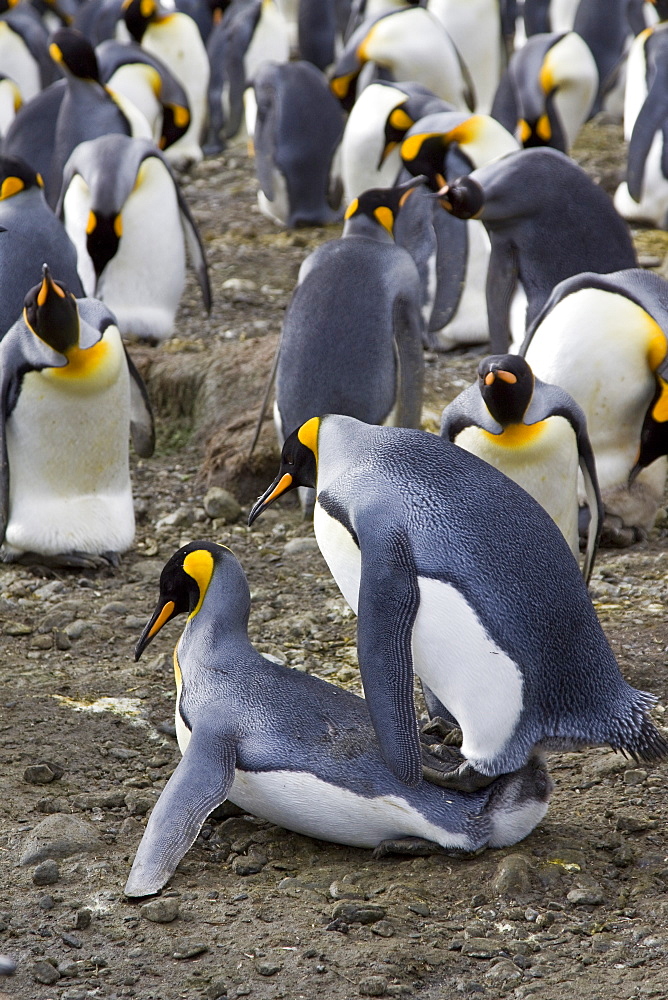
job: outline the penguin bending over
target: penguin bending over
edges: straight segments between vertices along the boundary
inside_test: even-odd
[[[136,452],[145,458],[152,454],[154,443],[153,421],[144,384],[124,348],[113,315],[96,299],[76,299],[62,284],[53,281],[45,264],[42,282],[27,293],[23,315],[0,341],[0,526],[0,560],[48,563],[52,565],[84,567],[118,563],[118,554],[130,546],[134,536],[134,516],[128,460],[128,438],[131,431]]]
[[[568,277],[586,271],[605,273],[636,266],[636,257],[628,228],[613,207],[607,194],[589,178],[586,172],[561,152],[550,148],[533,148],[511,153],[444,187],[440,195],[442,206],[460,218],[481,218],[492,241],[487,286],[487,304],[491,346],[493,353],[507,353],[511,338],[518,347],[522,343],[526,329],[539,313],[556,284]]]
[[[0,156],[0,339],[21,315],[26,294],[33,285],[45,259],[57,260],[57,275],[77,297],[85,295],[77,269],[77,253],[63,226],[45,200],[42,179],[28,164],[16,157]]]
[[[333,160],[343,135],[344,118],[341,108],[329,89],[325,76],[308,61],[283,63],[264,62],[256,73],[252,84],[258,108],[254,134],[255,164],[260,190],[257,197],[260,211],[274,222],[289,227],[329,224],[339,219],[338,203],[331,177]]]
[[[632,269],[604,275],[581,273],[557,285],[542,311],[529,329],[522,351],[538,376],[563,387],[583,409],[594,454],[605,512],[602,543],[623,547],[645,536],[653,525],[663,497],[666,479],[668,447],[668,288],[666,281],[651,271]],[[586,502],[581,490],[580,502]]]
[[[603,517],[603,508],[598,485],[594,456],[588,436],[584,412],[563,389],[536,379],[524,358],[512,354],[485,357],[478,366],[478,382],[458,395],[443,411],[440,430],[441,436],[490,463],[525,489],[550,515],[562,532],[575,557],[579,557],[578,467],[582,473],[591,518],[588,527],[586,553],[582,572],[585,582],[589,582],[594,563]]]
[[[394,243],[392,230],[403,203],[412,195],[416,180],[398,188],[368,190],[348,206],[342,238],[324,243],[303,261],[296,288],[286,311],[277,357],[274,420],[280,444],[314,413],[326,411],[347,414],[370,423],[418,427],[420,423],[424,369],[422,345],[423,327],[420,310],[421,291],[418,273],[408,252]],[[300,491],[303,508],[310,514],[313,502],[312,491]]]
[[[87,294],[101,299],[115,315],[121,332],[155,340],[165,339],[171,335],[175,316],[185,283],[186,244],[198,279],[206,312],[211,310],[211,294],[204,248],[195,223],[165,156],[148,140],[113,134],[79,144],[65,166],[61,195],[57,209],[77,250],[79,271]]]
[[[545,815],[552,783],[538,755],[516,773],[499,777],[485,789],[465,795],[427,783],[410,790],[391,773],[381,755],[364,700],[321,679],[269,661],[250,644],[247,631],[251,595],[242,568],[228,548],[199,540],[181,548],[166,564],[161,575],[159,602],[136,647],[136,660],[165,624],[181,613],[189,615],[175,650],[176,728],[182,758],[151,813],[125,887],[126,897],[142,897],[160,892],[194,842],[207,815],[227,798],[244,809],[298,833],[356,847],[378,848],[381,857],[387,850],[408,849],[416,837],[458,852],[511,844],[527,835]]]
[[[596,616],[581,574],[564,538],[548,514],[519,486],[487,463],[439,437],[416,430],[369,426],[346,416],[328,415],[305,422],[284,444],[278,476],[249,512],[250,525],[271,502],[295,486],[316,488],[314,530],[320,549],[347,602],[358,615],[358,660],[368,708],[384,758],[397,777],[414,787],[423,777],[413,698],[413,672],[458,723],[463,735],[461,765],[439,779],[465,791],[476,788],[500,774],[523,767],[536,746],[559,748],[608,743],[646,761],[668,757],[668,744],[647,715],[653,696],[630,687],[624,680]]]

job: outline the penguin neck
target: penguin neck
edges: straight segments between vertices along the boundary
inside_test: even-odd
[[[216,568],[208,586],[200,607],[189,616],[184,635],[201,638],[206,635],[212,637],[217,649],[229,642],[238,648],[240,644],[251,646],[247,633],[250,610],[250,594],[245,577],[239,567],[224,560]]]
[[[345,221],[342,234],[343,238],[360,237],[368,238],[378,242],[394,244],[394,238],[380,223],[364,214],[361,213],[352,217]]]

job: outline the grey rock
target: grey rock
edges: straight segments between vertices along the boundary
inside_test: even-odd
[[[178,899],[171,897],[166,897],[151,901],[141,906],[140,911],[141,915],[148,921],[158,923],[169,923],[176,919],[179,913],[179,904]]]
[[[604,901],[603,891],[594,887],[588,887],[586,888],[575,888],[569,891],[567,895],[567,900],[574,905],[601,905]]]
[[[333,900],[365,900],[367,897],[365,893],[359,890],[352,884],[337,880],[331,883],[328,891]]]
[[[60,651],[65,651],[70,649],[72,645],[72,642],[64,630],[53,628],[53,637],[56,649]]]
[[[319,551],[319,547],[315,538],[311,537],[293,538],[284,545],[283,552],[283,556],[291,556],[309,552],[314,552]]]
[[[471,957],[487,959],[491,958],[497,955],[505,949],[503,942],[490,938],[485,938],[471,937],[463,943],[462,949],[462,954]]]
[[[82,948],[83,944],[81,940],[77,937],[69,933],[62,933],[61,938],[66,945],[72,948],[78,949]]]
[[[79,976],[80,970],[80,964],[75,961],[66,960],[59,963],[57,969],[61,976],[64,977],[70,978]]]
[[[242,876],[246,876],[259,873],[267,863],[267,856],[256,851],[244,856],[238,856],[233,859],[231,867],[235,874]]]
[[[65,770],[59,765],[51,762],[41,761],[39,763],[26,767],[23,774],[23,778],[27,783],[38,784],[47,784],[61,777]]]
[[[45,894],[39,898],[38,903],[40,908],[46,911],[51,910],[55,905],[54,897],[49,894]]]
[[[658,820],[652,820],[647,817],[637,813],[619,815],[616,820],[615,829],[621,832],[637,833],[658,828]]]
[[[498,895],[516,899],[526,895],[530,888],[530,861],[524,854],[516,853],[508,856],[501,860],[492,881],[492,890]]]
[[[203,506],[207,516],[213,519],[222,519],[229,524],[235,523],[241,515],[241,508],[235,497],[227,490],[214,486],[208,490],[203,499]]]
[[[372,924],[386,917],[386,909],[380,906],[373,904],[349,902],[343,901],[334,908],[332,915],[334,919],[340,919],[348,923]]]
[[[31,972],[33,979],[37,982],[47,985],[53,985],[61,978],[60,974],[54,966],[47,961],[36,961],[31,967]]]
[[[25,623],[14,621],[9,621],[4,624],[3,629],[4,634],[15,637],[29,635],[34,632],[34,627]]]
[[[190,942],[184,941],[178,949],[173,954],[173,958],[177,960],[184,960],[194,958],[203,954],[209,951],[209,946],[202,942]]]
[[[42,599],[48,599],[64,591],[65,587],[64,583],[59,580],[54,580],[37,588],[34,592],[35,596]]]
[[[379,920],[371,926],[371,931],[378,936],[387,938],[395,935],[395,928],[391,922],[387,920]]]
[[[227,997],[228,993],[227,986],[223,980],[217,980],[210,984],[205,991],[206,1000],[220,1000],[220,998]]]
[[[597,778],[602,779],[611,775],[625,771],[628,766],[628,760],[619,753],[615,752],[602,754],[586,765],[586,773],[593,778]]]
[[[88,907],[83,907],[77,910],[73,918],[72,925],[74,929],[79,930],[87,929],[90,925],[92,920],[92,912]]]
[[[257,962],[255,966],[257,973],[265,977],[270,977],[278,973],[282,968],[282,964],[275,961],[267,960]]]
[[[629,769],[624,772],[623,780],[626,785],[634,786],[645,782],[648,776],[648,772],[646,770],[639,768]]]
[[[55,860],[49,859],[38,864],[33,873],[32,880],[35,885],[42,886],[46,886],[54,884],[59,880],[60,876],[59,866]]]
[[[65,858],[81,853],[99,851],[102,846],[93,827],[86,821],[71,815],[57,813],[48,816],[34,827],[27,836],[25,846],[20,859],[20,865],[33,865],[50,858],[56,859]]]
[[[142,792],[140,793],[128,793],[125,797],[125,805],[132,816],[143,816],[151,809],[157,800],[157,796],[148,792]]]
[[[504,982],[522,979],[522,972],[511,960],[503,960],[494,964],[485,974],[485,978],[489,979],[495,982]]]
[[[119,601],[111,601],[100,608],[100,614],[119,615],[124,615],[128,614],[128,609],[126,605]]]
[[[70,640],[76,641],[87,631],[93,628],[93,622],[82,619],[76,619],[75,621],[65,627],[64,631]]]
[[[361,996],[381,997],[386,995],[388,981],[385,977],[378,975],[371,975],[365,977],[358,982],[358,991]]]

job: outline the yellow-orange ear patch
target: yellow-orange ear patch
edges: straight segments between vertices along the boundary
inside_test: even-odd
[[[314,417],[303,424],[298,431],[298,440],[310,450],[317,457],[317,444],[320,421],[320,417]]]
[[[189,616],[189,620],[197,614],[201,607],[213,574],[214,566],[214,560],[210,551],[203,549],[199,549],[189,553],[185,558],[183,564],[183,570],[194,579],[199,588],[199,599],[195,608]]]
[[[351,202],[347,208],[344,216],[344,220],[350,219],[357,211],[359,207],[359,200],[356,198]]]
[[[0,201],[14,196],[25,188],[25,184],[20,178],[13,176],[9,176],[4,179],[0,188]]]
[[[374,216],[376,219],[390,235],[393,235],[394,215],[391,209],[386,206],[378,206],[374,211]]]

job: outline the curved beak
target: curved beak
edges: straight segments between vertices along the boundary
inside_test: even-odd
[[[151,618],[145,627],[139,640],[135,648],[134,659],[138,661],[144,650],[165,624],[174,617],[177,613],[175,605],[173,601],[160,602]]]
[[[290,473],[280,473],[261,497],[256,502],[249,513],[248,524],[250,526],[270,504],[295,486],[294,479]]]

